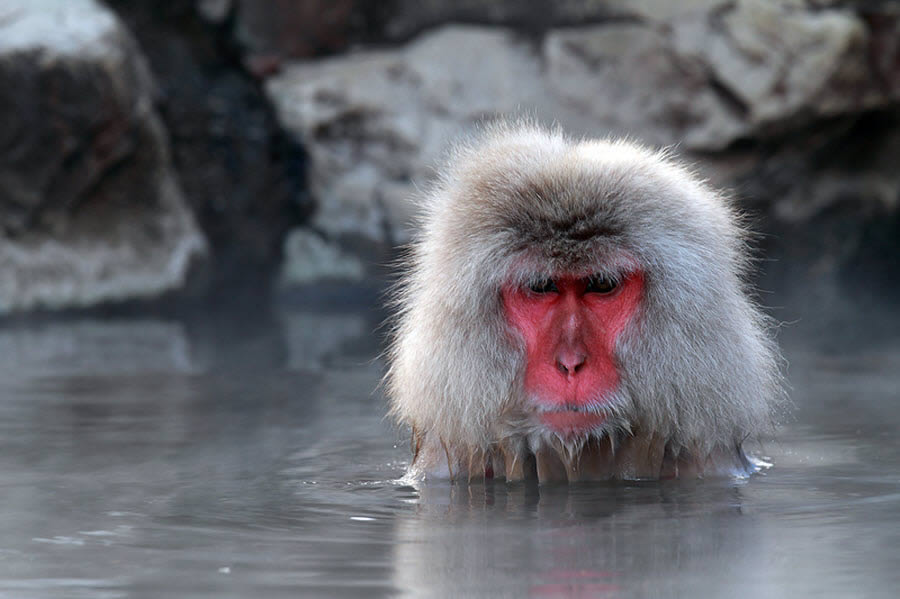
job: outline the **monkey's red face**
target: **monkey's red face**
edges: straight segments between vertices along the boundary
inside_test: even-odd
[[[525,391],[535,400],[543,425],[567,437],[589,432],[603,423],[602,405],[619,384],[619,377],[613,353],[616,341],[630,320],[640,300],[644,279],[640,272],[631,272],[617,282],[599,275],[590,277],[562,277],[537,281],[524,288],[507,287],[502,290],[502,298],[507,321],[524,337],[526,347]]]

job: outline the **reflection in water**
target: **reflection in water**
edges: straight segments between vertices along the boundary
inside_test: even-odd
[[[0,329],[0,372],[4,377],[21,379],[32,376],[110,375],[155,372],[172,372],[189,373],[203,369],[202,361],[190,351],[184,328],[180,323],[146,319],[112,322],[95,319],[84,319],[73,322],[54,322],[27,328],[23,327]]]
[[[421,596],[450,588],[464,596],[489,595],[492,589],[502,589],[508,595],[545,597],[646,596],[677,582],[680,592],[701,595],[723,589],[740,579],[746,591],[754,593],[755,579],[715,570],[700,578],[684,575],[708,569],[723,555],[731,562],[755,559],[761,549],[760,532],[755,518],[743,516],[740,483],[715,482],[624,485],[611,483],[549,487],[498,484],[468,487],[424,488],[417,517],[399,520],[395,553],[396,585]]]
[[[679,481],[561,486],[428,484],[414,489],[400,481],[409,457],[407,441],[384,420],[385,404],[377,388],[381,373],[369,332],[379,320],[363,315],[295,313],[279,315],[281,325],[248,339],[246,326],[234,332],[168,320],[76,320],[0,329],[0,489],[0,597],[314,596],[543,597],[751,596],[756,597],[893,597],[900,580],[900,452],[898,398],[900,386],[900,347],[867,348],[846,356],[825,356],[804,345],[788,348],[798,417],[761,448],[776,466],[746,481]]]
[[[311,369],[319,369],[331,365],[344,363],[340,358],[346,354],[345,344],[358,340],[367,336],[369,332],[368,324],[362,315],[350,314],[321,314],[287,311],[281,316],[288,353],[287,360],[287,367],[292,370]]]

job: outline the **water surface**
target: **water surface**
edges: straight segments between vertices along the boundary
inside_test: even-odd
[[[384,419],[384,398],[376,387],[383,370],[371,332],[374,321],[365,314],[287,311],[257,331],[213,332],[180,320],[72,318],[0,328],[0,597],[296,597],[300,596],[521,597],[895,597],[900,586],[900,344],[884,343],[837,353],[800,340],[787,347],[797,417],[755,452],[772,460],[774,467],[746,481],[681,481],[541,487],[521,484],[433,485],[417,489],[398,482],[409,459],[407,440]]]

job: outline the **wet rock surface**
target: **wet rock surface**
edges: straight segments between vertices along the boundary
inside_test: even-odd
[[[153,106],[153,85],[150,72],[132,37],[109,10],[90,0],[42,0],[35,2],[11,0],[0,6],[0,157],[0,312],[42,307],[84,306],[106,301],[153,296],[184,285],[191,264],[205,253],[205,242],[186,203],[171,164],[166,133]]]

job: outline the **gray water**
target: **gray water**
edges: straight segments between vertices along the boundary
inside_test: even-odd
[[[852,351],[825,351],[815,343],[797,342],[787,348],[796,416],[755,452],[775,465],[746,481],[683,481],[543,487],[505,484],[411,486],[398,482],[410,457],[405,438],[384,419],[384,399],[377,386],[383,368],[372,333],[375,320],[363,314],[307,313],[283,312],[264,325],[226,332],[173,319],[75,318],[4,326],[0,337],[0,597],[317,597],[321,596],[522,597],[896,597],[900,591],[900,343],[862,344]]]

